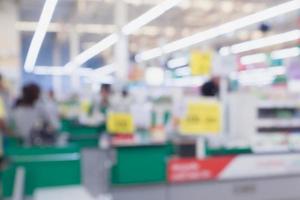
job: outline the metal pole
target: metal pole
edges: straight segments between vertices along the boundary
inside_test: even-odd
[[[18,167],[16,170],[16,174],[14,182],[14,188],[13,193],[12,200],[23,200],[24,198],[24,191],[25,175],[25,171],[24,167]]]

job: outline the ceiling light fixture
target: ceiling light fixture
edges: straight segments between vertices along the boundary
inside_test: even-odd
[[[287,32],[262,38],[260,39],[247,41],[242,43],[231,45],[233,46],[227,47],[222,47],[220,50],[220,54],[224,55],[228,55],[227,53],[237,54],[253,50],[266,47],[284,43],[294,41],[300,39],[300,30],[294,30]]]
[[[175,58],[168,61],[167,64],[168,68],[172,69],[185,66],[186,64],[187,66],[189,62],[187,58],[185,57],[178,57],[180,58]]]
[[[242,65],[248,65],[256,63],[262,63],[266,61],[267,59],[267,58],[266,54],[262,53],[258,53],[260,54],[256,54],[244,56],[240,58],[240,61]]]
[[[293,47],[291,48],[290,48],[274,51],[271,53],[271,58],[274,59],[282,59],[287,58],[300,56],[300,48],[298,47]]]
[[[32,39],[26,58],[24,66],[25,71],[28,72],[32,72],[35,66],[38,55],[43,41],[47,31],[48,26],[51,20],[58,1],[59,0],[47,0],[44,5],[38,24],[35,32]]]
[[[111,64],[109,65],[103,66],[99,68],[95,69],[87,68],[79,68],[74,71],[75,74],[76,72],[79,76],[86,77],[90,77],[94,78],[101,77],[111,74],[116,70],[113,64]],[[39,75],[48,75],[61,76],[68,75],[71,73],[70,70],[61,66],[36,66],[33,72],[34,74]]]
[[[108,48],[117,42],[119,36],[116,34],[111,34],[96,44],[81,53],[77,56],[71,61],[64,66],[66,67],[73,70],[77,68],[91,58],[95,56],[100,52]]]
[[[143,14],[137,18],[130,22],[122,28],[122,33],[127,34],[131,34],[135,31],[139,29],[143,26],[147,24],[157,18],[168,10],[174,7],[182,1],[183,0],[167,0],[162,3],[159,4]],[[108,36],[107,37],[90,48],[84,51],[73,59],[73,60],[66,64],[66,67],[76,68],[78,67],[96,55],[105,50],[113,45],[118,41],[119,37],[117,33],[115,33]]]
[[[167,11],[179,4],[182,0],[167,0],[152,8],[148,11],[143,14],[137,18],[133,20],[122,28],[122,33],[126,35],[128,35],[134,33],[134,32],[142,27],[160,16]]]
[[[294,0],[281,4],[247,16],[218,26],[207,30],[202,32],[197,33],[191,36],[187,37],[181,39],[167,44],[159,48],[152,49],[138,54],[136,60],[140,61],[144,61],[152,59],[178,50],[186,48],[199,43],[205,41],[224,35],[243,28],[275,17],[294,11],[300,8],[300,0]],[[154,55],[149,54],[151,51],[157,53]]]
[[[175,70],[175,74],[178,76],[187,76],[191,75],[191,72],[190,67],[181,67],[183,68],[179,68]]]
[[[65,70],[63,70],[63,67],[59,66],[36,66],[34,69],[33,73],[37,75],[47,75],[62,76],[67,74]]]
[[[168,79],[165,81],[165,85],[171,87],[198,87],[204,84],[208,79],[208,77],[203,77],[205,76],[198,77],[199,76],[195,77],[187,77],[172,79]]]
[[[293,48],[288,48],[274,51],[270,53],[270,58],[274,60],[289,58],[294,57],[300,56],[300,48],[298,47],[291,47]],[[263,53],[257,53],[259,54],[255,54],[244,56],[240,58],[241,62],[241,64],[246,65],[248,65],[256,63],[262,63],[267,61],[267,55]]]
[[[259,85],[259,86],[272,84],[273,80],[279,75],[284,75],[286,72],[286,67],[282,66],[278,66],[276,67],[272,67],[257,69],[246,70],[238,73],[238,79],[241,85],[247,86],[250,85]]]

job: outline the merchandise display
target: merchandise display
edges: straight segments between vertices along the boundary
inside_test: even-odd
[[[300,199],[300,192],[295,188],[300,178],[300,0],[245,1],[241,0],[157,0],[153,1],[133,0],[20,0],[16,1],[4,0],[0,2],[0,24],[3,30],[0,34],[0,156],[0,199],[11,200],[45,200],[50,199],[79,200],[169,200],[198,199],[263,200]]]

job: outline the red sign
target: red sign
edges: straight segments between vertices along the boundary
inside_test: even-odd
[[[114,135],[112,138],[112,142],[111,140],[112,145],[123,145],[134,144],[135,142],[135,140],[134,135]]]
[[[172,183],[179,182],[195,181],[204,180],[214,180],[218,178],[218,176],[229,163],[233,160],[235,156],[224,156],[220,157],[214,157],[201,160],[194,159],[176,158],[170,160],[168,164],[168,181]]]

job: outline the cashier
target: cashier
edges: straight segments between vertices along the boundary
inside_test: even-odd
[[[109,84],[103,84],[101,87],[98,98],[94,104],[93,108],[93,112],[97,111],[98,112],[100,111],[101,113],[106,114],[108,107],[109,109],[111,97],[112,92],[111,87]]]

